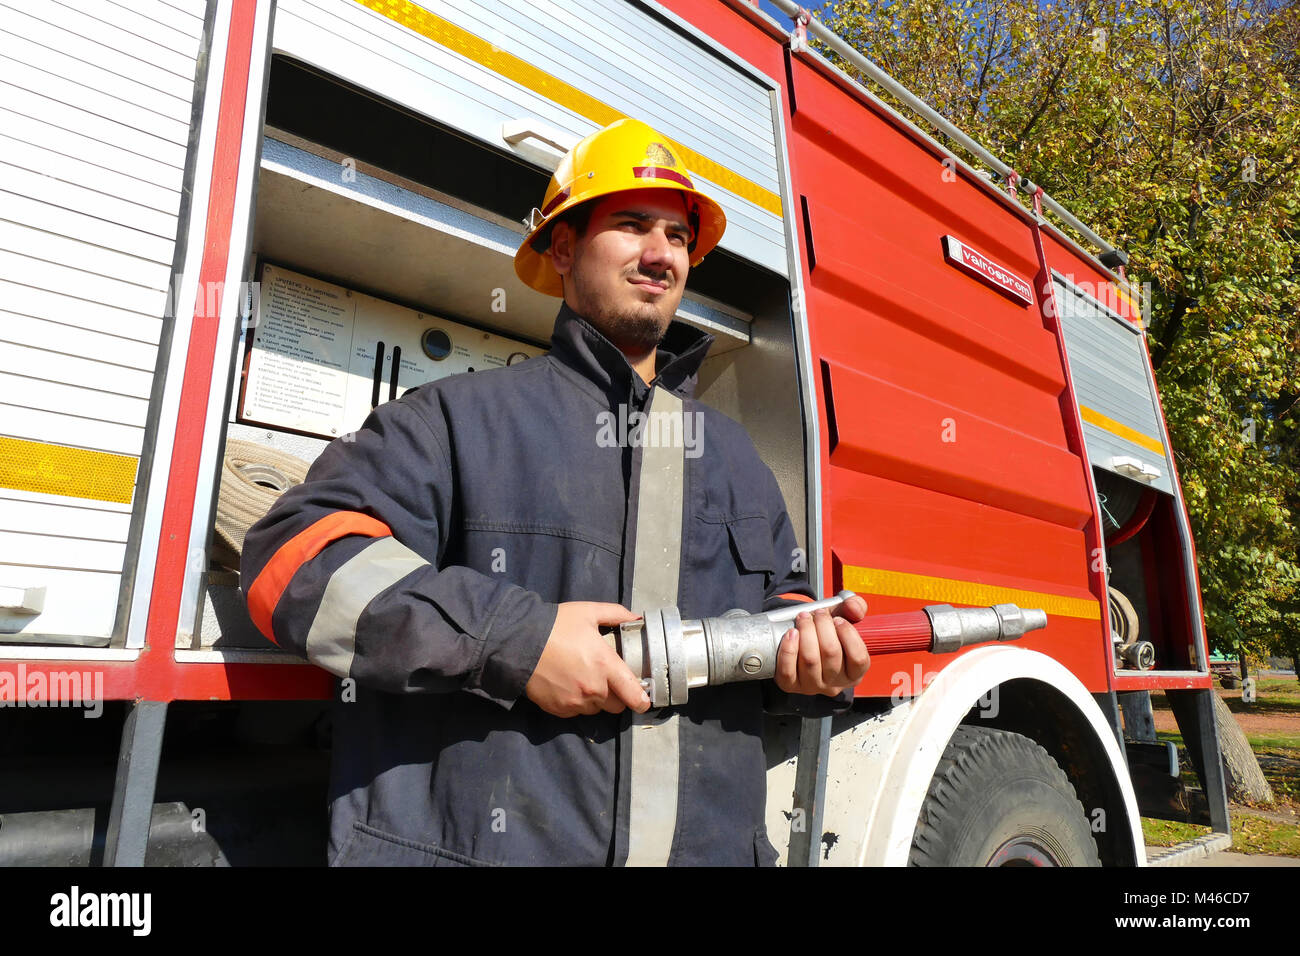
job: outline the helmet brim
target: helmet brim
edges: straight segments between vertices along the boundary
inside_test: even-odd
[[[644,185],[592,192],[570,197],[527,234],[513,258],[516,275],[529,287],[550,296],[563,297],[562,277],[555,269],[549,250],[549,233],[554,224],[566,213],[580,206],[616,193],[645,188],[670,190],[684,194],[698,216],[697,232],[691,254],[691,267],[697,267],[707,254],[716,247],[726,229],[726,216],[720,205],[700,191],[665,180],[646,180]],[[539,246],[547,251],[538,251]]]

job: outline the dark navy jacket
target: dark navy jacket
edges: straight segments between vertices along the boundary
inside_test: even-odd
[[[632,714],[554,718],[529,701],[523,691],[549,634],[559,601],[629,602],[636,529],[632,518],[641,448],[597,440],[602,421],[617,420],[619,406],[643,410],[650,391],[617,348],[581,317],[562,307],[548,354],[510,367],[459,375],[417,388],[375,410],[360,431],[330,444],[303,484],[290,490],[246,536],[242,581],[247,595],[256,585],[277,642],[351,679],[335,709],[329,859],[332,864],[609,864],[626,857],[628,748],[620,745]],[[674,322],[660,348],[656,383],[683,397],[686,416],[699,413],[698,457],[686,456],[679,606],[683,619],[713,616],[735,607],[756,611],[779,605],[778,594],[809,591],[779,486],[741,425],[692,399],[697,373],[712,337]],[[679,808],[671,864],[755,865],[776,858],[764,830],[765,766],[761,737],[763,706],[782,698],[770,681],[695,689],[680,711]],[[408,573],[352,612],[345,657],[309,654],[308,641],[318,617],[348,617],[325,592],[346,564],[348,577]],[[370,550],[387,532],[414,555],[373,571],[364,567]]]

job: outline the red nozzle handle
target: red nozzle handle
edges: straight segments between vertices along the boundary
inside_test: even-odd
[[[930,618],[924,610],[866,617],[854,625],[866,644],[869,653],[895,653],[930,650],[933,640]]]

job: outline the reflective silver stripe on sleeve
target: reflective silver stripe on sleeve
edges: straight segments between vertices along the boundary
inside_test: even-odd
[[[636,528],[631,611],[642,613],[676,605],[680,565],[684,474],[684,445],[663,440],[643,448],[636,506]],[[670,858],[677,817],[680,760],[678,714],[674,711],[653,711],[634,715],[630,734],[631,752],[628,866],[665,866]],[[656,386],[648,410],[653,415],[669,414],[669,428],[660,428],[657,435],[683,435],[683,401],[677,396]]]
[[[356,630],[360,615],[376,596],[412,572],[429,563],[390,535],[377,539],[341,566],[331,577],[307,637],[306,647],[308,660],[339,677],[348,677],[355,654]]]

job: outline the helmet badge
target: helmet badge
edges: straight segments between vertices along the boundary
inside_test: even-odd
[[[647,163],[651,165],[669,167],[676,167],[676,161],[666,145],[656,142],[652,142],[646,147],[645,158]]]

